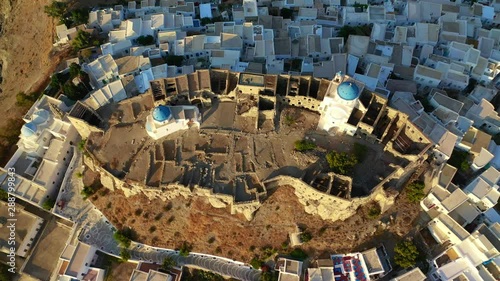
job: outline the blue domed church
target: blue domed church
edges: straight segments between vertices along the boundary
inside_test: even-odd
[[[364,87],[362,83],[351,78],[339,72],[330,83],[330,85],[324,98],[319,108],[321,115],[318,125],[318,129],[327,131],[333,134],[338,133],[344,133],[350,135],[354,135],[357,129],[356,124],[349,124],[350,117],[358,112],[365,112],[366,110],[359,100],[361,94]]]
[[[192,126],[198,126],[199,128],[201,116],[197,107],[195,106],[171,106],[159,105],[152,110],[146,121],[146,132],[154,139],[158,139],[178,131],[187,129]]]

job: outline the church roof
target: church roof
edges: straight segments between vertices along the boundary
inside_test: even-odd
[[[167,120],[172,116],[171,111],[168,107],[161,105],[156,107],[155,107],[152,113],[153,119],[158,122],[163,122]]]
[[[21,130],[21,134],[26,137],[30,137],[36,134],[37,128],[37,127],[34,123],[30,122],[31,123],[26,123],[26,124],[22,126]]]
[[[359,97],[360,93],[359,89],[357,85],[351,82],[342,82],[337,88],[337,92],[339,96],[343,99],[348,101],[353,100]]]

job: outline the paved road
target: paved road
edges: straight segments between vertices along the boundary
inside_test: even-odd
[[[191,254],[186,257],[180,256],[177,251],[153,248],[146,246],[137,245],[131,252],[132,259],[147,261],[156,261],[160,263],[166,257],[171,257],[180,265],[194,266],[197,267],[215,272],[225,276],[229,276],[240,280],[251,281],[255,281],[259,280],[260,272],[247,265],[227,259],[201,254]]]

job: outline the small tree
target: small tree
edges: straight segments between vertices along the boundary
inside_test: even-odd
[[[314,142],[307,140],[299,140],[294,143],[295,146],[295,150],[300,151],[305,151],[312,150],[316,148],[316,144]]]
[[[71,41],[71,45],[73,49],[78,50],[88,47],[91,45],[91,35],[88,33],[82,30],[79,30],[77,33],[76,37]]]
[[[182,66],[182,65],[184,61],[184,56],[168,55],[166,58],[166,63],[169,65],[174,65],[179,67]]]
[[[166,257],[165,257],[162,264],[160,268],[161,269],[165,271],[169,271],[173,268],[177,266],[177,263],[172,257],[168,256]]]
[[[421,201],[425,196],[424,190],[425,186],[424,182],[420,181],[415,181],[407,186],[406,188],[407,192],[407,197],[410,202],[417,203]]]
[[[298,260],[300,260],[302,261],[308,258],[308,255],[303,250],[299,248],[295,248],[291,253],[290,251],[290,256]]]
[[[87,94],[88,92],[85,88],[85,87],[81,82],[77,85],[75,85],[72,81],[68,81],[64,84],[63,88],[64,94],[69,98],[74,101],[80,100],[84,98]]]
[[[343,175],[347,175],[351,174],[354,167],[358,162],[357,158],[353,155],[348,154],[344,152],[340,152],[332,151],[326,155],[326,159],[329,165],[333,172]]]
[[[285,117],[285,121],[284,119],[286,125],[289,126],[293,125],[294,123],[295,125],[295,119],[294,117],[290,115],[286,115]]]
[[[405,241],[398,243],[394,249],[395,254],[394,256],[394,260],[396,264],[403,268],[408,268],[414,266],[419,255],[419,252],[414,244],[410,241]]]
[[[124,228],[124,229],[116,231],[113,236],[116,241],[123,247],[126,248],[130,247],[132,235],[132,230],[129,228]]]
[[[131,254],[130,253],[127,249],[123,248],[122,248],[120,252],[120,257],[119,262],[126,262],[131,258]]]
[[[66,2],[52,1],[53,2],[49,5],[44,6],[44,11],[48,16],[59,19],[63,19],[63,18],[67,11],[67,7],[68,7]]]
[[[70,78],[75,78],[80,76],[82,71],[81,68],[81,66],[75,63],[71,63],[70,67],[69,65],[69,70]]]
[[[42,208],[45,210],[50,211],[53,207],[55,203],[55,200],[51,198],[46,199],[42,205]]]
[[[305,242],[309,242],[312,238],[312,234],[309,232],[302,232],[299,236],[300,240],[305,243]]]
[[[293,15],[293,10],[286,8],[282,8],[281,11],[281,16],[285,19],[291,19]]]
[[[341,27],[338,33],[338,36],[344,38],[345,42],[347,42],[347,40],[350,34],[355,34],[355,29],[352,27],[347,25],[343,25],[345,26]]]
[[[210,24],[212,23],[212,19],[207,17],[205,17],[201,19],[200,22],[202,26],[207,26],[205,25]]]
[[[179,254],[182,256],[187,257],[192,249],[192,246],[186,242],[183,242],[183,243],[179,251]]]
[[[260,276],[259,281],[277,281],[278,279],[278,277],[276,273],[268,271],[263,271]]]
[[[30,106],[37,100],[39,95],[35,93],[27,94],[26,94],[23,92],[18,92],[20,93],[16,94],[16,105],[24,107],[26,106]]]
[[[80,52],[80,56],[85,59],[89,59],[92,55],[92,50],[89,48],[85,49],[84,49]]]
[[[55,73],[51,76],[50,87],[55,89],[60,90],[62,86],[62,78],[60,73]]]
[[[374,202],[370,205],[367,212],[367,217],[370,219],[375,219],[379,217],[381,213],[381,209],[378,203]]]
[[[79,141],[77,145],[78,150],[82,152],[82,150],[83,152],[85,147],[86,141],[86,139],[83,139]]]
[[[264,262],[257,257],[254,257],[250,262],[250,264],[253,268],[258,269],[260,269],[263,263]]]
[[[84,186],[81,192],[81,194],[84,200],[85,200],[89,197],[93,195],[95,192],[94,188],[90,186]]]
[[[87,24],[89,19],[89,12],[87,9],[81,8],[83,9],[78,9],[71,11],[71,21],[73,25],[76,25]]]
[[[145,36],[140,36],[136,39],[137,43],[144,46],[149,45],[151,45],[155,43],[155,39],[152,35],[149,35]]]

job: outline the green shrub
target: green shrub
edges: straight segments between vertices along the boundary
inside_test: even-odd
[[[454,150],[447,163],[462,171],[462,172],[466,172],[470,170],[470,164],[468,159],[469,157],[469,153],[465,151],[458,150]]]
[[[91,196],[95,193],[95,189],[93,187],[89,186],[84,186],[81,192],[81,194],[84,200]]]
[[[379,217],[381,213],[381,209],[378,203],[373,203],[368,209],[367,213],[367,217],[370,219],[375,219]]]
[[[79,141],[77,145],[78,150],[81,152],[83,152],[85,147],[86,141],[86,139],[83,139]]]
[[[257,257],[255,257],[250,261],[250,265],[254,268],[259,270],[264,262]]]
[[[394,249],[395,254],[394,255],[394,260],[396,264],[403,268],[407,268],[411,267],[415,265],[420,253],[419,252],[414,244],[410,241],[404,241],[399,243],[398,243]]]
[[[52,1],[53,2],[49,5],[44,6],[44,12],[49,16],[54,18],[61,19],[63,18],[67,11],[68,5],[66,2]]]
[[[50,211],[53,207],[55,203],[55,200],[50,198],[46,199],[42,205],[42,208],[45,210]]]
[[[186,257],[188,256],[192,249],[192,245],[188,244],[190,243],[184,242],[183,243],[179,251],[179,255]]]
[[[122,248],[120,252],[120,258],[119,262],[127,262],[131,257],[130,253],[127,249],[123,248]]]
[[[87,95],[89,91],[88,91],[83,83],[79,83],[78,85],[75,85],[71,80],[66,82],[63,86],[63,90],[65,95],[70,99],[74,101],[77,101],[82,99]]]
[[[291,126],[292,125],[296,123],[294,122],[296,122],[294,117],[290,115],[286,115],[285,118],[285,120],[284,121],[287,126]]]
[[[184,56],[168,55],[166,58],[166,63],[169,65],[174,65],[179,67],[182,66],[182,65],[184,61]]]
[[[75,37],[71,42],[71,46],[73,49],[77,51],[91,46],[91,35],[88,33],[82,30],[78,30],[77,35]]]
[[[312,236],[310,232],[302,232],[299,237],[301,241],[305,243],[310,241],[312,238]]]
[[[277,250],[270,246],[266,246],[261,249],[262,251],[262,259],[266,260],[272,256],[277,253]]]
[[[171,257],[167,256],[168,257],[165,257],[160,268],[161,269],[165,271],[170,271],[172,269],[177,266],[177,262]]]
[[[121,247],[127,248],[130,247],[132,236],[132,231],[130,228],[126,228],[115,232],[113,236],[115,240],[119,243]]]
[[[303,250],[299,248],[295,248],[291,253],[290,251],[290,256],[298,260],[304,261],[303,260],[307,259],[308,255]]]
[[[23,92],[18,92],[20,93],[16,94],[16,105],[23,107],[29,107],[38,99],[39,95],[39,94],[36,93],[26,94]]]
[[[152,35],[148,35],[146,36],[139,36],[136,40],[139,45],[147,46],[145,45],[151,45],[155,43],[155,39]]]
[[[277,272],[263,271],[260,276],[259,281],[277,281],[279,277]]]
[[[326,159],[329,165],[333,172],[338,174],[345,175],[349,175],[352,173],[354,166],[358,163],[358,159],[353,155],[348,154],[344,152],[340,152],[332,151],[326,155]]]
[[[425,196],[424,190],[425,186],[424,182],[420,181],[415,181],[407,186],[406,188],[407,192],[407,197],[410,202],[417,203],[421,201]]]
[[[280,15],[285,19],[291,19],[293,15],[293,10],[286,8],[282,8],[280,12]]]
[[[300,151],[306,151],[315,149],[317,147],[315,143],[311,141],[307,140],[299,140],[294,143],[295,147],[295,150]]]
[[[82,8],[80,9],[76,9],[72,11],[71,10],[70,22],[71,20],[71,25],[76,26],[76,25],[87,24],[89,19],[89,11],[86,9]]]

